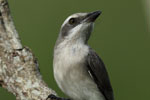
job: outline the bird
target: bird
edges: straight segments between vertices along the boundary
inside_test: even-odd
[[[58,96],[59,100],[114,100],[114,96],[113,91],[108,74],[108,73],[104,64],[102,60],[95,51],[95,50],[91,48],[88,44],[88,41],[91,35],[94,25],[95,20],[101,15],[102,11],[93,11],[95,12],[77,13],[73,14],[66,19],[62,25],[56,42],[55,44],[53,58],[53,67],[54,77],[58,86],[69,98],[70,99],[60,99]],[[57,97],[53,95],[50,96],[51,99],[55,98],[57,100]]]

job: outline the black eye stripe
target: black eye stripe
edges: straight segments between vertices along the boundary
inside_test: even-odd
[[[76,23],[77,22],[77,18],[70,18],[68,22],[70,23],[68,24],[72,24],[71,25]]]
[[[66,24],[62,27],[61,32],[61,36],[64,37],[68,35],[70,30],[77,26],[78,25],[82,22],[83,19],[84,21],[84,17],[79,17],[77,18],[73,17],[71,18],[70,18]],[[73,23],[72,24],[72,22],[73,22]]]
[[[69,19],[69,21],[68,21],[69,24],[76,24],[77,25],[80,24],[84,18],[83,17],[78,17],[78,18],[73,17]],[[71,23],[70,22],[71,22]],[[73,22],[73,23],[72,23]]]

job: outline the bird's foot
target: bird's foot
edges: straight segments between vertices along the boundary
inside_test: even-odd
[[[47,98],[46,100],[50,100],[48,99],[53,100],[71,100],[69,99],[61,98],[56,96],[52,94],[50,94]]]

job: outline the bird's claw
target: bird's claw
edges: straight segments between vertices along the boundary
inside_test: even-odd
[[[61,98],[56,96],[52,94],[50,94],[47,98],[46,100],[48,100],[50,98],[52,100],[71,100],[69,99]]]

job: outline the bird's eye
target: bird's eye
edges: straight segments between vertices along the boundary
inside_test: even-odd
[[[69,25],[70,23],[71,25],[75,23],[76,21],[76,19],[75,18],[71,18],[69,21]]]

